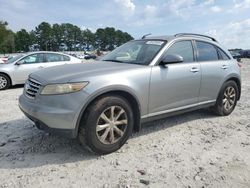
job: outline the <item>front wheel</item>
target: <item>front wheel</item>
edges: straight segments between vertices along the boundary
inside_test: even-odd
[[[79,141],[84,142],[89,146],[91,150],[98,154],[107,154],[115,151],[119,149],[127,140],[132,133],[133,125],[133,115],[131,107],[126,99],[122,97],[118,96],[106,96],[96,101],[88,108],[87,113],[84,124],[80,128],[79,135]],[[80,133],[84,131],[84,135]]]
[[[213,107],[213,111],[217,114],[222,116],[226,116],[230,114],[231,114],[235,107],[236,106],[239,93],[237,84],[233,81],[229,81],[225,83],[224,83],[222,87],[219,95],[216,102],[215,106]]]

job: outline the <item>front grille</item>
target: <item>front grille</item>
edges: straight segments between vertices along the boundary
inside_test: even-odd
[[[33,79],[30,78],[26,81],[25,86],[25,93],[27,97],[34,99],[38,92],[41,86],[41,85],[42,84],[37,81]]]

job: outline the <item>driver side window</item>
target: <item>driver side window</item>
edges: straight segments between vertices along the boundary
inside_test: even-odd
[[[165,55],[165,56],[168,55],[179,55],[183,57],[183,62],[193,62],[194,60],[194,56],[192,42],[190,41],[180,41],[175,43],[171,46],[170,47],[167,51]]]

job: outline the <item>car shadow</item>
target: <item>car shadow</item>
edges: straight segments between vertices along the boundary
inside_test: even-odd
[[[24,84],[20,84],[12,86],[9,88],[9,90],[14,89],[23,88],[24,86]]]
[[[38,130],[31,121],[26,118],[6,122],[0,124],[0,168],[3,169],[28,168],[41,166],[49,164],[60,164],[71,163],[79,161],[97,159],[101,157],[88,150],[86,146],[81,146],[76,139],[70,139],[51,134]],[[191,122],[198,119],[205,118],[214,118],[215,116],[206,110],[200,110],[191,112],[143,124],[140,133],[134,133],[130,138],[132,142],[134,138],[164,130],[173,126],[177,126],[181,124]]]

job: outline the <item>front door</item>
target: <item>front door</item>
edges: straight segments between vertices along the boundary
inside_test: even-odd
[[[25,80],[28,78],[29,74],[33,73],[34,72],[42,69],[46,67],[46,63],[44,61],[44,55],[41,53],[35,53],[37,54],[32,54],[25,57],[19,61],[17,63],[15,66],[15,73],[16,83],[19,84],[25,83]]]
[[[160,114],[169,111],[173,110],[180,107],[186,107],[191,106],[198,103],[199,94],[201,78],[200,64],[195,61],[193,48],[192,41],[187,40],[176,42],[169,47],[165,54],[166,55],[171,55],[175,54],[179,55],[183,57],[183,62],[164,65],[157,65],[152,68],[151,77],[150,87],[149,106],[149,114],[154,115]]]

